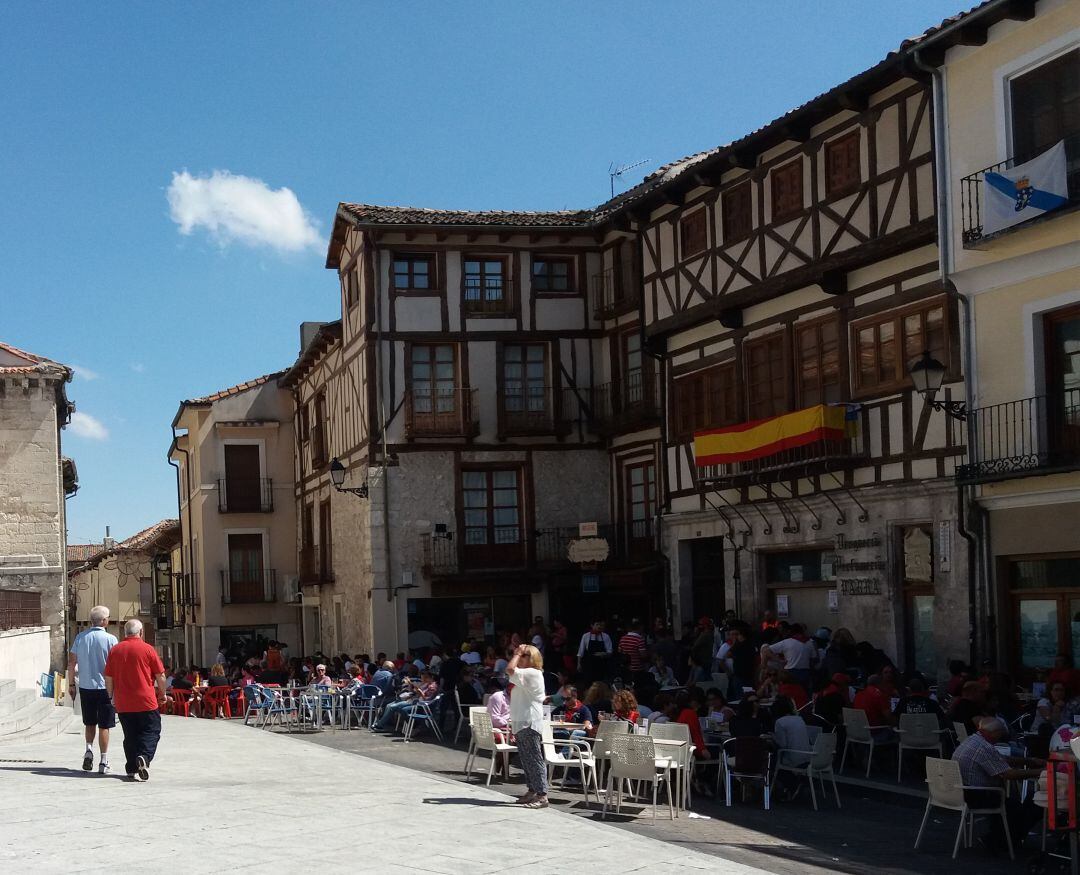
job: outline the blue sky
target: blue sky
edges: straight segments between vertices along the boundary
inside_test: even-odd
[[[0,257],[0,339],[81,368],[69,391],[82,416],[64,435],[64,451],[78,462],[82,489],[69,503],[69,541],[99,539],[108,523],[120,538],[175,512],[174,479],[165,457],[177,402],[289,365],[297,353],[300,321],[336,318],[337,283],[323,267],[327,236],[338,200],[453,208],[560,209],[592,206],[608,197],[608,164],[653,159],[627,178],[630,185],[659,164],[734,139],[874,63],[907,37],[959,10],[962,0],[662,3],[623,1],[580,3],[69,3],[5,5],[0,28]]]

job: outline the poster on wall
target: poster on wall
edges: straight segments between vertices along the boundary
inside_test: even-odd
[[[791,565],[789,568],[789,579],[791,583],[803,582],[804,578],[803,565]]]
[[[832,589],[827,591],[827,604],[828,612],[834,614],[839,613],[838,594],[838,590]]]
[[[776,614],[778,618],[789,618],[789,595],[776,595]]]

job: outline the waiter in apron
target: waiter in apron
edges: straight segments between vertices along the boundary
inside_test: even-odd
[[[605,631],[605,623],[601,620],[597,620],[592,623],[590,630],[583,635],[579,644],[577,665],[579,670],[589,683],[598,680],[608,680],[612,663],[613,647],[611,639]]]

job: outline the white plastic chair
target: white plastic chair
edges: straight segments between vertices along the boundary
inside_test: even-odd
[[[897,744],[897,739],[893,737],[888,739],[878,740],[874,738],[872,731],[882,729],[892,729],[886,726],[870,726],[866,713],[861,709],[843,708],[843,719],[846,732],[844,749],[839,771],[843,772],[849,747],[853,744],[868,746],[866,777],[869,778],[874,748]]]
[[[597,766],[588,743],[573,739],[561,739],[556,742],[550,723],[545,722],[542,731],[542,748],[548,771],[548,780],[550,785],[556,768],[562,768],[563,772],[561,786],[565,789],[566,776],[570,768],[575,767],[581,770],[583,795],[587,807],[589,800],[589,787],[592,786],[598,804],[600,803],[597,776]],[[557,746],[566,748],[569,757],[562,756],[557,750]]]
[[[464,727],[469,716],[470,709],[476,706],[462,706],[459,692],[455,687],[454,692],[454,700],[457,710],[458,718],[453,743],[456,747],[462,728]]]
[[[971,845],[974,820],[976,815],[995,815],[1000,816],[1011,860],[1015,858],[1005,808],[1005,789],[965,787],[962,782],[959,764],[952,760],[928,757],[926,761],[927,782],[929,794],[928,803],[913,847],[918,850],[932,807],[961,812],[961,817],[952,854],[954,860],[957,856],[961,841],[965,839],[966,847]],[[964,797],[964,789],[975,789],[1000,795],[1000,805],[992,808],[969,808]]]
[[[691,800],[690,791],[693,770],[695,766],[694,757],[695,748],[692,743],[690,729],[686,724],[675,722],[651,724],[647,734],[655,739],[683,742],[680,746],[658,745],[657,766],[671,769],[675,772],[677,809],[689,809]]]
[[[954,721],[952,725],[956,740],[957,745],[967,740],[969,734],[964,723],[961,721]]]
[[[903,755],[904,749],[928,751],[936,749],[938,758],[944,758],[942,735],[948,731],[941,729],[936,715],[931,713],[924,714],[900,714],[898,733],[899,738],[898,745],[897,783],[901,782]]]
[[[620,814],[625,781],[647,782],[652,784],[652,816],[656,819],[658,787],[661,782],[666,785],[670,819],[674,820],[675,815],[669,769],[665,767],[658,768],[654,743],[652,737],[633,734],[615,736],[611,745],[611,756],[601,817],[605,820],[613,789],[613,782],[617,782],[616,812]]]
[[[819,733],[814,740],[812,751],[778,750],[776,772],[785,771],[808,778],[814,811],[818,810],[814,779],[818,778],[821,784],[822,796],[826,795],[825,777],[831,780],[837,807],[841,807],[833,766],[833,762],[836,750],[836,735],[831,733]],[[785,754],[804,755],[810,759],[801,764],[793,764]],[[776,778],[774,774],[773,784],[775,788]]]
[[[631,730],[630,724],[625,721],[614,720],[612,721],[601,721],[597,727],[596,736],[592,739],[593,751],[593,758],[597,763],[598,769],[602,771],[611,758],[611,746],[613,738],[628,734]]]
[[[471,753],[467,758],[465,770],[467,778],[471,776],[472,770],[477,754],[481,751],[488,751],[490,755],[490,761],[486,784],[490,786],[497,756],[502,756],[508,773],[509,754],[518,752],[516,746],[505,743],[496,739],[490,716],[485,710],[473,710],[470,714],[473,733],[474,747]]]
[[[467,719],[469,723],[469,743],[467,751],[467,762],[472,757],[475,752],[475,733],[473,721],[473,716],[474,712],[482,712],[487,713],[485,707],[481,706],[472,706],[468,708],[468,714],[462,719]]]

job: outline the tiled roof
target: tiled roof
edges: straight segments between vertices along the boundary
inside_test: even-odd
[[[102,550],[104,545],[100,543],[92,543],[90,544],[68,544],[66,547],[66,556],[68,564],[81,563],[86,561],[98,552]]]
[[[187,399],[182,402],[181,406],[198,406],[209,405],[216,401],[239,394],[250,389],[257,387],[280,377],[285,371],[281,370],[272,373],[257,377],[234,386],[218,391],[206,396]]]
[[[588,210],[535,212],[531,211],[487,211],[441,210],[421,208],[347,203],[341,203],[339,209],[361,222],[377,224],[424,225],[428,224],[470,226],[571,227],[588,227],[592,221],[592,212]]]
[[[69,552],[68,561],[71,562],[70,550],[71,546],[84,547],[95,547],[98,549],[80,562],[80,567],[72,570],[79,570],[95,566],[108,556],[114,554],[136,552],[148,549],[167,536],[174,535],[179,536],[180,523],[178,519],[164,519],[107,548],[103,545],[69,545]]]
[[[38,355],[23,350],[0,341],[0,374],[25,374],[29,375],[36,374],[65,377],[70,378],[72,372],[70,368],[62,364]],[[4,364],[14,358],[14,363]]]
[[[340,319],[321,325],[291,367],[284,372],[279,384],[283,388],[292,388],[315,363],[327,349],[342,338],[342,324]]]
[[[917,36],[904,40],[901,44],[901,51],[906,51],[916,47],[921,43],[934,36],[946,28],[958,23],[975,13],[995,4],[1001,5],[1004,0],[984,0],[971,8],[948,17],[938,24],[930,27]]]

